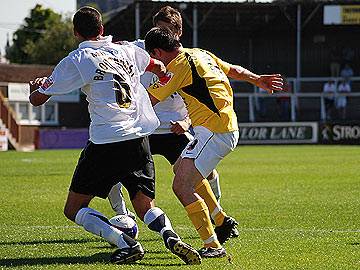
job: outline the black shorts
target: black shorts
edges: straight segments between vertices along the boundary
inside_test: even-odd
[[[154,199],[155,195],[155,173],[153,160],[150,151],[148,137],[119,142],[104,144],[95,144],[89,141],[87,145],[82,151],[72,179],[72,181],[69,189],[74,192],[82,194],[91,195],[103,198],[107,197],[112,187],[120,181],[128,191],[130,199],[133,199],[137,192],[140,191],[150,198]]]
[[[150,148],[152,154],[158,154],[164,156],[170,163],[170,164],[174,165],[176,161],[181,154],[183,150],[190,141],[185,134],[178,135],[174,133],[169,133],[167,134],[153,134],[149,136]]]

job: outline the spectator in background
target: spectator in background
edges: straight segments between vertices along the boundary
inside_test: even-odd
[[[340,117],[342,120],[346,119],[346,114],[347,98],[346,93],[350,93],[351,91],[351,87],[349,81],[345,80],[340,81],[342,82],[338,85],[337,89],[337,93],[339,94],[336,99],[336,107],[339,112],[340,116]]]
[[[354,74],[353,70],[349,64],[345,64],[343,68],[340,73],[341,77],[345,80],[349,82],[350,82],[351,78]]]
[[[341,57],[340,53],[339,48],[338,46],[334,46],[331,48],[330,55],[330,71],[331,77],[339,77],[340,71],[340,63]]]
[[[326,120],[331,120],[332,118],[332,114],[334,107],[335,98],[335,94],[337,89],[336,81],[332,79],[330,80],[324,84],[323,88],[323,92],[325,95],[324,99],[325,105]]]

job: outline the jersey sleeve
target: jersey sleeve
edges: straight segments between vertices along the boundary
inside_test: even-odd
[[[150,55],[143,49],[133,44],[132,45],[131,47],[135,50],[135,62],[139,70],[140,74],[143,74],[146,70],[147,66],[149,65],[150,59]]]
[[[160,101],[164,100],[172,94],[180,90],[184,87],[190,85],[192,82],[191,71],[190,66],[183,63],[178,63],[171,67],[167,67],[168,71],[166,75],[158,80],[158,81],[149,86],[147,90],[153,96]]]
[[[213,53],[206,51],[215,61],[221,70],[226,74],[228,74],[231,68],[231,64],[228,63],[222,60],[213,54]]]
[[[38,90],[41,93],[47,95],[60,95],[69,93],[80,88],[85,85],[79,71],[73,62],[69,57],[65,57],[55,68],[51,75],[46,80]]]

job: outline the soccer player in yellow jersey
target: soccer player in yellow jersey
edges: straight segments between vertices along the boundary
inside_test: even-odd
[[[145,38],[146,49],[152,57],[162,61],[166,65],[168,72],[166,76],[148,88],[149,94],[153,105],[163,100],[176,91],[184,98],[195,133],[194,140],[188,144],[174,166],[175,177],[173,183],[173,189],[176,195],[187,211],[188,215],[204,243],[204,247],[199,252],[204,257],[219,257],[224,256],[226,252],[219,242],[210,221],[208,209],[204,201],[194,190],[197,185],[213,171],[218,163],[230,152],[236,147],[239,135],[236,115],[233,109],[233,92],[227,77],[240,80],[245,80],[270,92],[282,90],[283,82],[281,75],[277,74],[271,75],[257,75],[241,67],[224,62],[211,53],[197,48],[191,49],[183,48],[174,34],[167,28],[157,28],[150,29]]]
[[[202,180],[195,188],[195,192],[202,197],[208,208],[210,216],[213,222],[216,227],[215,230],[218,239],[221,244],[228,240],[231,237],[238,237],[239,233],[236,226],[238,225],[237,221],[233,218],[225,213],[220,204],[221,191],[220,186],[219,175],[215,168],[208,176],[207,178]],[[179,11],[169,6],[164,6],[154,15],[153,20],[154,26],[165,27],[169,29],[179,41],[182,35],[182,18]],[[179,149],[173,148],[172,150],[180,155],[183,150],[190,140],[189,138],[188,141],[180,144],[173,140],[174,146],[177,145]],[[153,149],[153,145],[151,145],[151,152]],[[184,132],[187,131],[183,129],[180,131]],[[159,103],[158,105],[154,108],[159,108]],[[181,152],[176,151],[181,148]],[[175,159],[172,163],[173,165],[176,161]],[[150,138],[150,145],[151,143],[151,136]],[[168,97],[165,101],[169,100]],[[176,122],[180,124],[180,121]]]

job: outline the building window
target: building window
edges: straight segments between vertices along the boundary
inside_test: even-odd
[[[41,106],[36,107],[32,106],[29,102],[15,101],[10,101],[9,103],[12,108],[16,113],[18,122],[23,125],[58,125],[58,103],[48,102]]]
[[[50,104],[45,105],[45,122],[55,122],[55,104],[54,104],[48,103]]]

